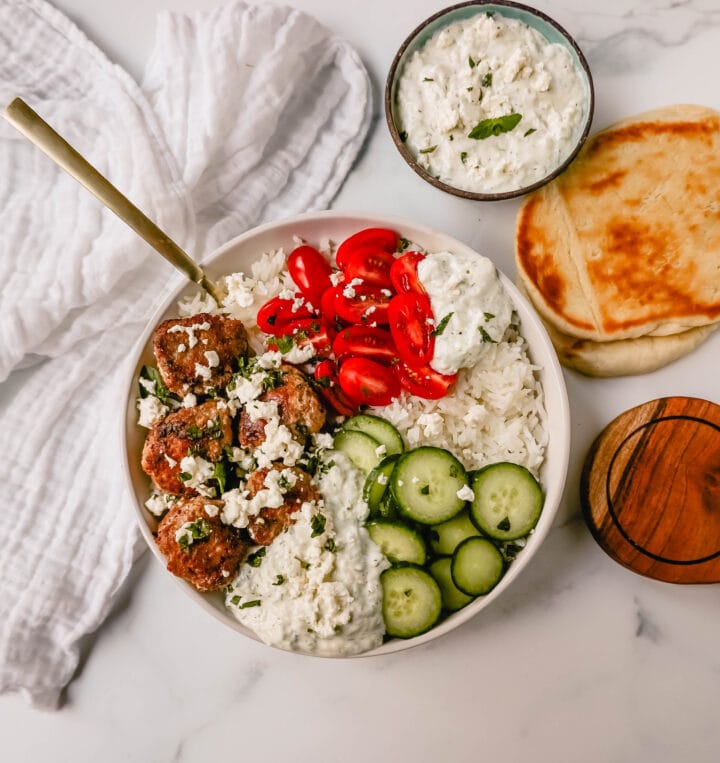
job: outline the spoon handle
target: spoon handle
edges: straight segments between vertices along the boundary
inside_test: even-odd
[[[21,98],[15,98],[4,110],[3,116],[9,122],[64,170],[84,186],[160,254],[189,279],[203,288],[220,304],[223,298],[217,285],[207,277],[201,267],[192,259],[166,234],[112,184],[31,108]]]

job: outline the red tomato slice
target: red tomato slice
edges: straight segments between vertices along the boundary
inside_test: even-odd
[[[317,355],[322,356],[328,355],[331,350],[331,341],[326,329],[317,318],[294,320],[280,327],[276,334],[277,338],[292,337],[298,347],[302,347],[309,342],[314,348]],[[273,350],[277,350],[279,346],[277,342],[270,340],[267,346]]]
[[[428,399],[438,399],[445,396],[457,379],[457,374],[449,375],[443,375],[436,371],[428,365],[412,368],[401,361],[393,366],[395,374],[403,388],[413,395]]]
[[[350,287],[354,295],[348,296],[344,293],[348,285],[335,288],[339,290],[339,295],[335,297],[334,306],[336,315],[342,319],[352,324],[368,324],[372,323],[383,324],[388,324],[388,307],[391,297],[389,290],[384,290],[374,286],[357,285]]]
[[[409,292],[394,297],[390,302],[388,313],[391,333],[398,351],[399,358],[411,367],[418,367],[429,363],[433,356],[435,339],[432,333],[434,327],[433,316],[429,299],[421,294]]]
[[[264,304],[258,311],[256,321],[259,328],[264,332],[270,334],[277,334],[282,327],[299,319],[312,318],[313,314],[305,304],[300,305],[297,310],[293,310],[294,300],[290,299],[285,299],[278,296],[273,298]]]
[[[336,264],[342,269],[344,269],[351,254],[358,249],[362,247],[371,246],[377,247],[387,252],[392,253],[396,252],[399,244],[399,235],[394,231],[388,229],[376,228],[369,228],[360,231],[346,239],[338,248],[336,255]]]
[[[400,393],[400,385],[399,381],[391,369],[376,362],[365,358],[349,358],[340,365],[338,377],[340,387],[351,400],[358,405],[383,406],[390,404]]]
[[[351,356],[369,358],[385,364],[391,363],[397,359],[397,353],[390,332],[384,329],[367,326],[356,325],[341,330],[333,341],[333,352],[339,362]]]
[[[393,286],[398,294],[413,292],[425,295],[426,291],[419,280],[417,272],[418,263],[423,260],[425,255],[418,252],[413,251],[406,253],[393,261],[390,271],[390,279]]]
[[[320,362],[316,367],[314,373],[314,377],[317,383],[317,387],[320,393],[327,403],[334,408],[337,413],[346,416],[350,416],[354,414],[355,410],[355,406],[347,397],[339,385],[335,362],[328,359]]]
[[[376,246],[364,246],[353,251],[348,257],[344,268],[345,280],[349,282],[353,279],[358,278],[368,285],[374,285],[387,288],[391,286],[390,270],[395,259],[393,255]]]
[[[288,258],[288,270],[292,279],[302,294],[315,308],[319,308],[322,295],[332,284],[330,280],[331,266],[323,256],[313,247],[303,245],[292,251]]]

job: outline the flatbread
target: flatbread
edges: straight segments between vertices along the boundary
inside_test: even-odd
[[[567,171],[529,197],[517,216],[516,257],[518,276],[543,318],[562,334],[598,342],[616,341],[629,338],[673,335],[720,321],[720,113],[702,106],[682,105],[650,111],[620,123],[592,137]],[[684,346],[687,339],[672,339],[667,346]]]

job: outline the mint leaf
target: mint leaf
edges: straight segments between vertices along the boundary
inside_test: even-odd
[[[442,335],[446,328],[450,320],[454,314],[454,312],[450,312],[450,313],[443,317],[442,319],[435,329],[431,332],[431,336],[438,336]]]
[[[522,119],[522,115],[515,113],[514,113],[497,118],[493,118],[480,121],[471,131],[468,135],[469,139],[482,140],[508,132],[512,131]]]

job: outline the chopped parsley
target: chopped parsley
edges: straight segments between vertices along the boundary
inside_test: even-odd
[[[431,336],[439,336],[443,334],[450,320],[454,314],[454,312],[450,312],[445,316],[442,319],[435,329],[431,332]]]
[[[276,577],[275,582],[271,584],[275,586],[283,584],[285,581],[285,577],[281,574],[277,574]]]
[[[512,113],[501,117],[486,119],[481,121],[472,129],[468,135],[469,138],[477,140],[483,140],[493,136],[499,136],[500,134],[512,131],[522,119],[522,115],[516,113]]]
[[[326,521],[326,517],[322,514],[317,514],[312,517],[311,522],[311,526],[312,530],[311,537],[316,537],[322,534],[325,530]]]
[[[489,312],[485,312],[483,313],[485,321],[487,321],[491,320],[496,317],[495,314]]]
[[[432,153],[436,150],[437,146],[438,145],[435,145],[419,150],[420,155],[421,154],[427,154]]]
[[[181,528],[183,533],[179,537],[177,542],[182,551],[187,552],[191,544],[197,540],[203,540],[209,537],[213,531],[212,526],[204,519],[200,519]]]
[[[238,595],[236,595],[231,598],[231,604],[235,606],[236,606],[240,603],[241,597]]]
[[[186,436],[193,440],[197,440],[201,439],[204,435],[203,431],[200,427],[195,424],[191,424],[186,428],[185,432]]]
[[[421,81],[426,82],[434,82],[434,79],[432,78],[426,77]]]
[[[405,238],[401,237],[399,241],[398,249],[401,253],[407,250],[411,244],[411,241]]]
[[[484,328],[485,327],[479,326],[481,327],[478,327],[484,342],[493,343],[497,343],[488,333]]]
[[[532,134],[537,131],[536,128],[530,128],[525,132],[523,137],[526,137]]]
[[[188,481],[192,478],[192,474],[191,474],[187,472],[181,472],[179,475],[180,480],[184,481]]]
[[[212,439],[220,439],[223,435],[223,425],[222,420],[219,415],[217,418],[208,423],[208,425],[204,434]]]
[[[493,75],[492,72],[488,72],[483,78],[481,82],[481,83],[483,87],[490,87],[492,84],[493,79]]]
[[[468,63],[471,69],[474,69],[476,66],[476,61],[471,57],[473,56],[469,56],[468,59]]]
[[[220,496],[225,492],[226,482],[226,473],[225,466],[223,461],[219,461],[214,464],[213,479],[217,480]]]
[[[460,158],[462,163],[465,165],[468,154],[466,151],[462,151],[460,154]]]
[[[324,549],[329,552],[333,552],[334,553],[337,549],[337,547],[333,538],[329,538],[324,545]]]
[[[257,551],[249,555],[247,559],[247,564],[253,568],[257,568],[262,564],[262,560],[265,556],[267,551],[266,547],[262,547]]]
[[[244,609],[259,606],[261,606],[261,600],[257,599],[259,600],[253,600],[245,602],[239,605],[239,609]]]
[[[310,568],[310,563],[296,556],[296,560],[300,563],[301,568],[306,570]]]
[[[143,384],[139,385],[141,398],[145,398],[148,394],[152,394],[162,403],[167,405],[171,401],[178,401],[181,399],[169,390],[165,384],[157,368],[153,366],[144,365],[140,373],[141,378],[145,379],[153,383],[153,387],[152,391],[148,390]]]
[[[274,344],[280,353],[285,354],[291,351],[295,343],[294,336],[289,336],[271,337],[269,340],[268,344]]]

